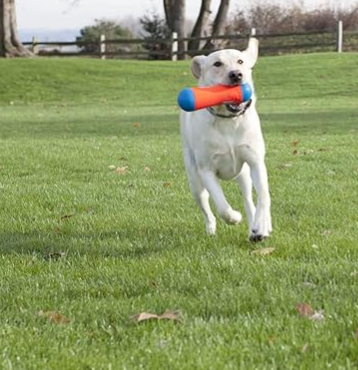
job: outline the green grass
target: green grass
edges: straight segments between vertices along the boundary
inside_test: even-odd
[[[219,221],[217,237],[207,238],[202,217],[189,193],[181,153],[176,95],[180,88],[194,83],[189,71],[189,63],[80,60],[0,60],[0,283],[0,369],[60,369],[356,369],[358,352],[357,331],[358,248],[356,238],[358,227],[358,130],[358,54],[327,54],[261,58],[255,71],[258,102],[267,149],[267,163],[271,187],[274,233],[270,239],[259,245],[249,243],[246,223],[232,228]],[[168,309],[179,310],[182,323],[166,321],[133,322],[131,316],[144,311],[159,314]],[[317,311],[323,311],[324,320],[316,322],[300,316],[295,307],[298,302],[307,302]],[[243,211],[242,200],[234,183],[224,183],[225,193],[234,207]],[[71,321],[66,324],[55,324],[37,313],[42,310],[59,312]],[[272,255],[260,256],[252,254],[253,249],[275,247]],[[127,173],[120,175],[108,166],[126,167]]]

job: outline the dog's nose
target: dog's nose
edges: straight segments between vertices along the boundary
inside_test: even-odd
[[[242,81],[243,76],[241,72],[237,70],[232,70],[234,71],[230,71],[228,75],[229,78],[232,83],[238,83]]]

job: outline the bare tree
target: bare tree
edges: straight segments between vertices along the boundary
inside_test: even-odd
[[[15,5],[15,0],[0,0],[0,57],[27,57],[31,55],[30,51],[28,50],[21,44],[17,28],[16,14]]]
[[[185,0],[164,0],[164,7],[167,23],[170,29],[178,33],[179,38],[184,37],[184,32],[179,32],[177,31],[179,23],[184,31],[185,22],[184,15],[184,6]],[[192,39],[202,37],[209,24],[211,13],[212,15],[211,6],[212,0],[202,0],[199,14],[191,34]],[[225,25],[230,3],[230,0],[221,0],[218,11],[212,25],[211,35],[216,36],[224,33]],[[200,47],[200,42],[194,39],[189,41],[188,48],[190,54],[195,54]],[[205,44],[204,49],[212,49],[220,47],[220,42],[210,39]],[[178,49],[181,50],[185,47],[184,42],[182,45],[178,45]],[[178,22],[175,27],[175,16]]]
[[[166,19],[167,24],[170,30],[177,33],[179,39],[181,39],[178,43],[178,59],[185,59],[185,43],[182,39],[185,38],[185,0],[164,0],[164,8]]]
[[[230,0],[221,0],[219,8],[212,27],[212,36],[216,36],[224,34],[226,23],[227,16],[230,4]],[[206,50],[212,49],[219,48],[222,46],[222,40],[208,40],[203,49]]]
[[[211,13],[212,13],[210,9],[211,4],[212,0],[202,0],[201,6],[198,18],[197,19],[191,34],[192,39],[193,38],[200,38],[202,35],[208,24]],[[200,46],[200,41],[195,39],[189,41],[188,46],[189,54],[194,53],[195,55],[195,51],[199,50]]]

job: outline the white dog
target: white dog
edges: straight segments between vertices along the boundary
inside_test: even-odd
[[[185,166],[191,191],[204,216],[207,234],[212,235],[216,233],[216,220],[211,210],[209,202],[210,195],[220,217],[228,224],[238,224],[242,218],[241,213],[232,209],[225,197],[219,181],[234,179],[241,185],[249,227],[249,238],[253,241],[260,241],[269,236],[272,230],[270,208],[270,199],[267,172],[264,160],[265,156],[265,147],[260,125],[259,117],[255,107],[256,99],[253,86],[252,71],[258,57],[258,41],[251,37],[246,51],[230,50],[223,50],[214,52],[208,56],[197,56],[192,59],[191,69],[194,77],[198,79],[198,86],[206,86],[218,84],[231,85],[238,85],[242,83],[249,83],[253,91],[252,98],[249,102],[239,104],[227,104],[187,113],[182,111],[180,116]],[[257,203],[256,208],[252,198],[252,183],[257,193]]]

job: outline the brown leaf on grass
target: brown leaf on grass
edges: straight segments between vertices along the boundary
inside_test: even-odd
[[[140,123],[136,122],[137,123],[133,123],[133,127],[136,128],[140,128],[141,124],[140,126]]]
[[[38,315],[44,317],[51,322],[57,324],[66,324],[70,323],[70,320],[66,317],[64,316],[60,313],[56,311],[42,311],[42,310],[38,312]]]
[[[354,271],[350,273],[350,277],[355,278],[357,278],[358,276],[358,271],[356,270],[354,270]]]
[[[318,152],[329,151],[332,149],[328,148],[320,148],[319,147]]]
[[[291,145],[293,147],[294,147],[298,146],[299,142],[298,140],[292,140]]]
[[[302,317],[306,317],[313,321],[320,321],[324,320],[324,316],[323,316],[322,312],[316,311],[313,310],[311,306],[307,303],[298,303],[296,306],[296,308],[298,312]]]
[[[325,230],[323,231],[322,231],[321,235],[327,236],[332,234],[332,231],[330,230]]]
[[[316,321],[320,321],[324,320],[324,316],[323,313],[318,311],[319,312],[315,312],[310,318],[311,320]]]
[[[293,155],[297,155],[298,154],[298,150],[294,150],[292,153]]]
[[[282,170],[289,168],[291,168],[293,165],[290,163],[285,163],[280,165],[279,166],[278,164],[277,169]]]
[[[311,317],[314,313],[314,311],[311,306],[307,303],[297,303],[296,306],[296,308],[298,312],[301,316],[307,317]]]
[[[60,217],[61,221],[64,220],[66,220],[71,218],[75,215],[73,214],[66,214],[68,215],[64,215]]]
[[[43,257],[44,259],[49,261],[50,260],[55,261],[53,260],[58,260],[66,255],[66,253],[61,251],[62,252],[53,252],[45,254],[44,255]]]
[[[57,234],[60,234],[61,232],[61,230],[58,226],[54,228],[54,232]]]
[[[147,321],[153,319],[162,320],[181,321],[180,314],[176,311],[167,310],[162,314],[159,315],[145,312],[132,316],[133,320],[138,323],[143,321]]]
[[[304,281],[306,282],[302,282],[300,285],[305,288],[315,288],[316,286],[317,285],[313,283],[308,281]]]
[[[306,353],[309,347],[309,345],[310,344],[306,343],[302,346],[301,351],[302,354]]]
[[[125,175],[129,173],[128,168],[128,166],[124,166],[122,167],[117,167],[115,171],[117,174],[121,175]]]
[[[250,253],[253,255],[265,256],[270,254],[274,252],[275,250],[275,248],[269,247],[267,248],[265,248],[254,250]]]
[[[167,181],[168,182],[166,182],[162,185],[165,187],[171,187],[171,183]]]

